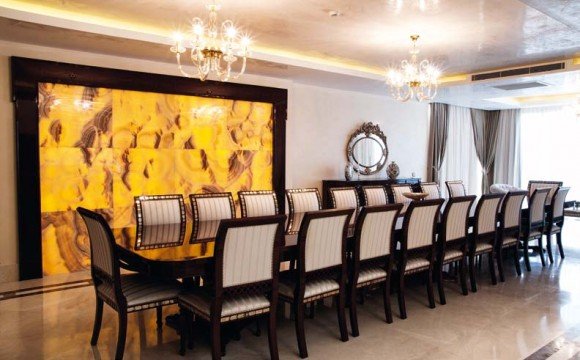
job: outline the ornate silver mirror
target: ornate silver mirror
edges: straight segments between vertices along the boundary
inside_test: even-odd
[[[361,174],[366,175],[374,174],[382,169],[386,163],[388,155],[388,150],[386,141],[386,137],[380,129],[378,125],[369,122],[363,124],[361,127],[352,133],[348,142],[346,153],[349,162],[355,171]]]

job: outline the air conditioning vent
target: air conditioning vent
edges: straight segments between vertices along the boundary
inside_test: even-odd
[[[487,73],[475,74],[471,76],[471,81],[478,81],[512,76],[532,74],[533,73],[539,73],[543,72],[556,71],[565,69],[565,62],[560,62],[558,63],[547,64],[528,67],[517,68]]]
[[[548,84],[541,82],[536,81],[533,81],[529,82],[515,83],[503,85],[493,86],[492,87],[503,90],[511,91],[512,90],[519,90],[532,88],[549,86],[548,85]]]

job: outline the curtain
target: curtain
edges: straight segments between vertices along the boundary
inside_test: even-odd
[[[448,131],[448,105],[440,103],[430,103],[430,109],[431,123],[429,137],[429,162],[430,168],[428,169],[429,181],[434,181],[440,184],[440,171],[445,154]]]
[[[528,180],[550,180],[563,181],[565,186],[569,186],[570,190],[567,197],[568,200],[580,200],[580,166],[578,166],[578,159],[580,155],[579,139],[580,129],[580,115],[573,105],[563,106],[521,109],[521,180],[520,187],[527,188]]]
[[[491,172],[495,157],[496,151],[497,132],[499,120],[499,111],[487,111],[475,109],[471,109],[471,119],[473,130],[473,135],[477,156],[481,165],[482,171],[482,194],[489,193],[489,187],[491,180]]]
[[[519,187],[520,183],[521,168],[520,155],[520,109],[512,109],[510,110],[500,110],[497,137],[496,151],[494,165],[494,183],[507,184]]]
[[[471,119],[470,109],[467,108],[449,105],[448,112],[448,132],[445,153],[440,172],[441,184],[442,191],[446,194],[447,192],[444,182],[450,180],[462,180],[466,187],[468,194],[481,194],[481,167],[478,160],[473,139],[473,131]]]

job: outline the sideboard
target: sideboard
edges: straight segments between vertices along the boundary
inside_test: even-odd
[[[329,189],[336,187],[356,187],[362,205],[364,205],[364,197],[362,191],[362,186],[375,185],[380,185],[387,186],[393,184],[409,184],[414,185],[414,188],[420,184],[421,180],[420,178],[398,178],[394,180],[388,179],[360,180],[354,180],[350,181],[346,180],[322,180],[322,195],[323,207],[327,209],[332,207],[332,202],[330,196]],[[416,188],[414,191],[418,191]]]

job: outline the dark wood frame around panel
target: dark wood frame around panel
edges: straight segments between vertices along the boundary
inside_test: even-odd
[[[287,89],[282,89],[240,84],[198,80],[181,77],[63,63],[16,57],[11,57],[12,99],[15,109],[17,164],[19,271],[20,280],[42,277],[42,260],[40,202],[39,138],[38,123],[38,83],[52,83],[140,91],[262,102],[273,104],[274,134],[274,145],[272,185],[277,195],[280,212],[284,212],[285,166],[285,139],[287,111]]]

